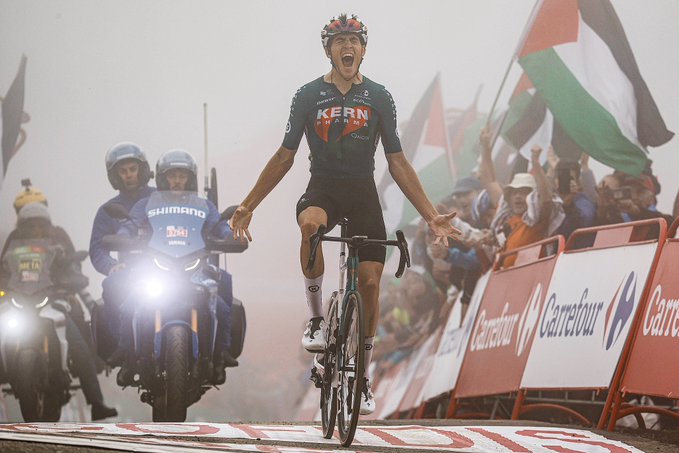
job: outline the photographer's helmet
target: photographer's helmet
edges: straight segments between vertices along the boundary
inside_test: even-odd
[[[166,172],[172,169],[183,169],[188,170],[190,174],[186,189],[184,190],[197,192],[198,188],[197,179],[197,165],[192,155],[184,150],[178,149],[175,149],[164,152],[156,163],[156,182],[158,190],[169,190],[169,184],[167,180]]]
[[[47,198],[41,190],[31,186],[27,186],[25,189],[18,193],[15,199],[13,205],[17,216],[22,208],[30,203],[41,203],[47,207]]]
[[[333,17],[327,25],[325,25],[321,32],[321,39],[324,48],[328,49],[331,44],[332,38],[339,34],[348,33],[357,34],[363,46],[366,46],[368,39],[367,28],[355,14],[350,17],[346,14],[342,14],[337,17]]]
[[[122,142],[111,147],[107,152],[105,157],[105,161],[108,179],[114,189],[119,190],[123,189],[123,184],[116,170],[116,166],[123,161],[128,160],[135,160],[139,162],[138,182],[140,187],[145,186],[152,176],[148,162],[144,153],[138,145],[130,142]]]

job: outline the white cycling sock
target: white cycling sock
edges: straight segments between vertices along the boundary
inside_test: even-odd
[[[323,274],[318,277],[311,279],[304,277],[305,285],[305,293],[310,314],[310,318],[323,317],[322,296],[321,285],[322,287]]]
[[[364,342],[365,346],[364,373],[364,377],[371,380],[370,366],[374,347],[374,341],[375,337],[373,336],[371,337],[365,337]]]

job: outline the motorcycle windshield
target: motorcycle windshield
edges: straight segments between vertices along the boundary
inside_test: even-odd
[[[56,248],[50,245],[50,241],[45,239],[31,239],[29,240],[13,240],[10,244],[3,260],[11,274],[8,284],[10,291],[15,291],[25,295],[31,296],[52,286],[53,284],[50,274],[51,267],[57,253]]]
[[[199,198],[195,192],[175,191],[156,191],[150,197],[146,207],[146,213],[152,229],[152,234],[149,243],[149,247],[173,258],[181,258],[205,248],[205,243],[202,235],[202,231],[209,211],[206,200]]]

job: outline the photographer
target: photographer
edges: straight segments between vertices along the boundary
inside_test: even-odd
[[[595,203],[583,192],[583,188],[581,180],[581,164],[577,162],[559,160],[555,168],[555,176],[556,190],[563,201],[563,206],[565,217],[559,228],[555,232],[555,234],[561,234],[567,239],[575,229],[593,226],[595,221],[597,208]]]

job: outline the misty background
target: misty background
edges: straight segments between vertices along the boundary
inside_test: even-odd
[[[95,209],[115,194],[106,177],[103,154],[114,144],[124,140],[140,144],[152,166],[163,151],[183,147],[195,156],[200,168],[199,183],[203,188],[204,162],[203,102],[208,104],[209,165],[218,169],[220,208],[240,203],[282,140],[291,98],[300,86],[330,70],[320,42],[320,30],[331,17],[342,12],[355,13],[369,26],[369,42],[361,73],[386,86],[395,99],[400,121],[406,121],[433,77],[440,71],[444,108],[464,108],[471,104],[480,85],[479,111],[488,112],[533,5],[533,0],[419,1],[265,1],[233,2],[214,0],[191,1],[127,0],[0,0],[0,95],[4,96],[16,74],[22,53],[27,56],[25,107],[31,121],[23,125],[28,140],[10,163],[0,194],[0,241],[14,228],[15,217],[12,202],[26,176],[47,195],[53,222],[67,229],[78,249],[87,249]],[[189,420],[280,420],[292,417],[292,406],[303,391],[310,358],[299,343],[307,313],[298,259],[299,235],[293,209],[308,180],[308,148],[304,139],[291,172],[256,210],[250,228],[254,241],[244,254],[228,256],[228,269],[234,276],[234,294],[245,302],[249,325],[241,367],[231,370],[221,392],[210,390],[203,401],[189,410]],[[612,0],[643,75],[670,130],[679,131],[679,51],[679,4],[674,0]],[[658,209],[670,213],[679,183],[679,156],[675,139],[650,152],[654,170],[662,185]],[[108,401],[116,404],[123,420],[149,420],[151,408],[139,402],[135,389],[118,390],[111,375],[103,389]],[[327,247],[324,293],[327,297],[336,285],[335,249]],[[101,295],[101,278],[87,261],[84,267],[94,297]],[[503,109],[520,73],[515,66],[497,107]],[[380,144],[376,158],[376,177],[381,177],[386,165]],[[599,178],[610,170],[592,165]],[[385,273],[394,273],[396,265],[387,265]]]

